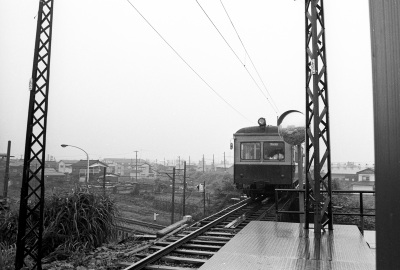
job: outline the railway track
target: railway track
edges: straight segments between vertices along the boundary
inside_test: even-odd
[[[120,224],[124,224],[135,225],[144,227],[153,229],[160,230],[165,228],[165,226],[152,223],[145,222],[138,220],[122,218],[117,218],[117,220]]]
[[[153,243],[134,255],[136,262],[132,263],[126,262],[120,264],[125,270],[142,269],[153,269],[176,270],[195,269],[200,267],[251,221],[258,220],[275,220],[275,204],[268,199],[260,203],[256,203],[249,200],[244,200],[215,214],[197,222],[192,225],[174,232],[166,236],[156,240]]]

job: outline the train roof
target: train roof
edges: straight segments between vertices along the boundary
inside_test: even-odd
[[[246,127],[238,130],[234,135],[234,136],[239,135],[253,135],[251,134],[258,135],[279,135],[278,132],[278,127],[276,126],[269,125],[265,126],[258,126]]]

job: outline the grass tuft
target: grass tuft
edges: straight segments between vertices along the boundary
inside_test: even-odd
[[[46,199],[44,219],[43,248],[45,254],[56,249],[71,252],[75,252],[81,250],[95,248],[115,237],[115,231],[116,218],[118,215],[118,211],[114,202],[109,196],[104,196],[92,193],[88,193],[76,191],[72,193],[64,196],[54,195]]]

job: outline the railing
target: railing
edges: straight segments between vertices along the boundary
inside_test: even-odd
[[[376,214],[372,214],[364,213],[364,209],[363,194],[374,194],[375,197],[375,191],[348,190],[334,190],[333,189],[332,194],[359,194],[359,213],[345,213],[333,212],[333,215],[354,216],[360,216],[360,221],[361,233],[364,234],[364,217],[372,216],[376,216]],[[278,192],[292,192],[305,193],[305,189],[276,189],[275,192],[275,200],[278,201]],[[305,211],[293,211],[279,210],[278,208],[278,204],[276,204],[276,215],[281,214],[305,214]],[[321,190],[321,193],[327,193],[327,191],[325,190]],[[309,212],[310,214],[314,214],[314,212]],[[368,209],[371,210],[376,210],[374,209]]]

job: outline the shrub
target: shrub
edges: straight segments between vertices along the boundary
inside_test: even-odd
[[[58,248],[70,252],[90,248],[95,248],[106,242],[115,236],[115,226],[118,213],[115,203],[110,197],[91,193],[76,192],[62,196],[54,195],[47,199],[45,203],[43,243],[44,255]]]
[[[18,212],[15,210],[4,210],[0,216],[0,242],[4,245],[10,245],[16,242],[17,237],[18,225]]]
[[[16,246],[15,244],[11,245],[8,245],[3,242],[0,242],[0,269],[3,270],[10,270],[14,269],[15,256],[16,250]]]

